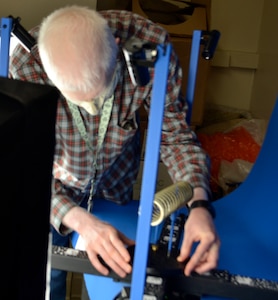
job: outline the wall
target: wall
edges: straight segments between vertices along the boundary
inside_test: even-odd
[[[277,35],[278,26],[275,24],[278,16],[278,0],[211,0],[211,12],[210,29],[217,29],[221,32],[221,36],[214,59],[212,60],[207,87],[206,96],[206,103],[211,104],[225,106],[232,108],[251,111],[256,115],[263,117],[268,117],[272,109],[276,92],[277,80],[277,40],[272,37]],[[101,9],[119,7],[120,0],[98,0],[97,6]],[[125,5],[130,1],[124,0]]]
[[[251,110],[256,115],[268,118],[270,115],[275,101],[278,96],[278,38],[277,40],[278,32],[278,27],[277,23],[278,17],[278,0],[264,0],[264,7],[262,17],[261,33],[259,41],[259,65],[254,77],[254,81],[251,99]]]
[[[69,4],[77,4],[84,5],[95,8],[97,0],[76,0],[78,1],[70,0],[57,0],[53,1],[45,0],[16,0],[8,1],[2,0],[0,3],[0,17],[6,17],[10,15],[14,17],[21,17],[21,24],[24,28],[29,29],[34,26],[40,23],[43,17],[47,15],[55,9]]]
[[[220,31],[221,35],[215,56],[212,62],[212,66],[209,78],[207,96],[207,102],[219,105],[223,105],[244,110],[249,110],[254,77],[258,64],[258,46],[263,6],[264,0],[212,0],[211,15],[211,29],[216,29]]]
[[[278,31],[277,21],[278,17],[278,0],[212,0],[211,17],[212,27],[221,31],[221,36],[216,54],[212,64],[207,93],[207,102],[219,105],[223,105],[238,109],[249,110],[256,116],[265,118],[269,118],[275,100],[278,95],[278,42],[276,38]]]

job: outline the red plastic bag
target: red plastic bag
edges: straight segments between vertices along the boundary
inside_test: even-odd
[[[219,187],[217,181],[218,183],[218,178],[220,165],[222,160],[225,160],[231,162],[235,159],[241,159],[249,162],[254,163],[257,157],[260,150],[260,146],[254,139],[250,133],[242,126],[238,126],[226,133],[221,132],[217,132],[213,134],[209,134],[199,133],[198,137],[203,147],[207,152],[211,159],[211,188],[214,193],[218,192]]]

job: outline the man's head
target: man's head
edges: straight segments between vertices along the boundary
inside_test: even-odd
[[[89,102],[103,93],[111,81],[115,69],[118,50],[117,44],[113,35],[105,19],[100,16],[97,12],[88,8],[74,5],[58,9],[43,20],[40,28],[38,40],[38,48],[43,65],[48,76],[65,97],[78,105],[82,102]]]

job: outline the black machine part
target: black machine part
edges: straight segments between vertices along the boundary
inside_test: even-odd
[[[168,242],[165,238],[169,232],[168,228],[170,220],[166,220],[157,244],[149,246],[147,269],[146,270],[146,283],[144,291],[148,295],[153,295],[156,293],[157,300],[164,299],[187,299],[188,295],[193,296],[200,297],[204,295],[208,295],[231,298],[241,300],[250,300],[259,299],[278,300],[278,282],[264,279],[232,274],[225,270],[220,270],[216,269],[201,275],[193,272],[190,276],[185,276],[183,272],[186,262],[181,263],[176,260],[178,253],[177,246],[182,235],[176,232],[174,236],[176,238],[173,244],[173,248],[170,256],[167,256],[167,249]],[[52,245],[52,251],[51,266],[54,268],[69,271],[104,276],[96,270],[90,262],[85,251]],[[100,261],[110,270],[108,277],[112,278],[116,281],[130,284],[133,281],[131,273],[124,278],[121,278],[108,267],[103,260],[99,257]],[[120,295],[113,300],[124,300],[129,299],[129,288],[125,287]],[[177,222],[179,222],[178,230],[183,227],[182,225],[186,220],[186,216],[182,215],[178,216]],[[134,257],[135,245],[127,248],[132,258]],[[127,296],[121,296],[122,293]]]

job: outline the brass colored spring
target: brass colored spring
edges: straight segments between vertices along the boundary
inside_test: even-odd
[[[156,193],[153,205],[153,209],[152,216],[151,226],[155,226],[159,224],[164,220],[172,213],[179,208],[184,205],[192,198],[193,194],[193,190],[190,184],[186,182],[178,182]]]

